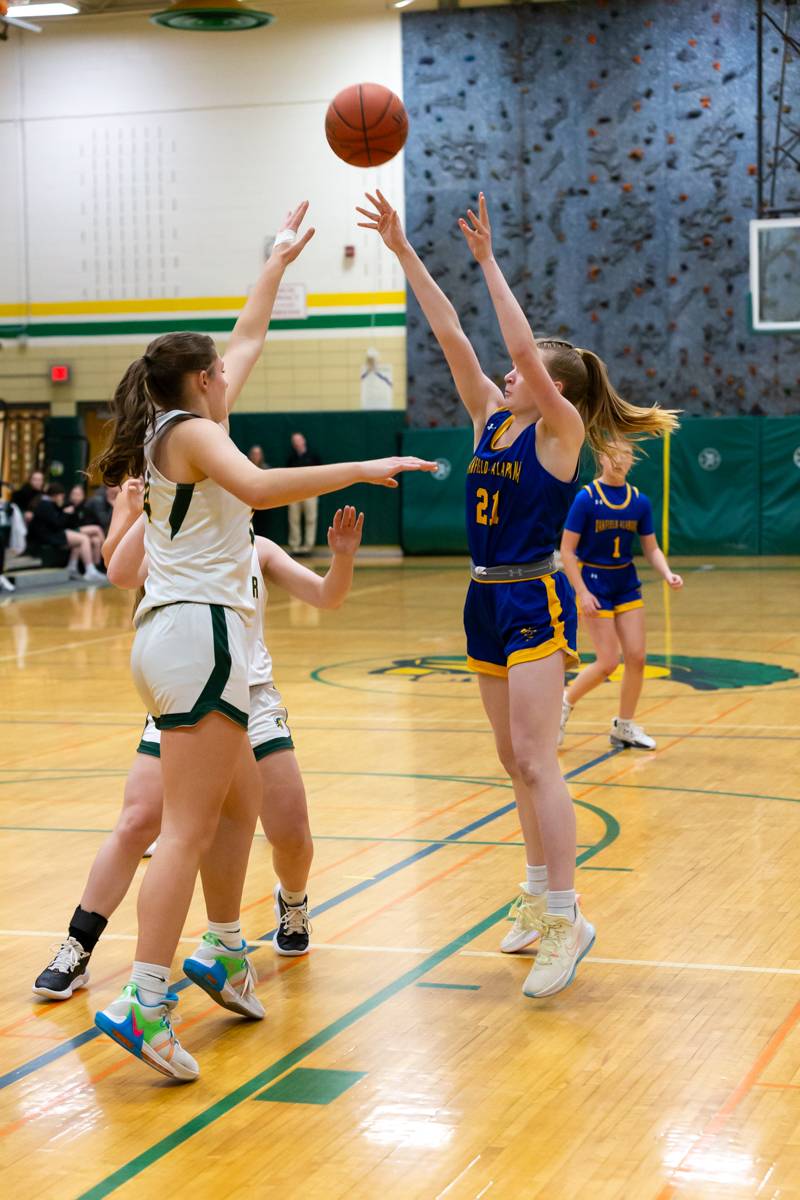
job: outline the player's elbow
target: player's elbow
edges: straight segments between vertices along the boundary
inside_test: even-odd
[[[112,556],[111,562],[107,564],[107,578],[112,585],[120,589],[129,590],[138,586],[138,580],[133,573],[117,563],[115,563]]]

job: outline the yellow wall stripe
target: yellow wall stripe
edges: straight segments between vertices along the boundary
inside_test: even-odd
[[[92,300],[23,304],[0,304],[0,317],[40,317],[101,314],[238,311],[248,299],[244,296],[217,296],[213,297],[194,297],[116,300]],[[405,293],[401,291],[381,292],[323,293],[310,293],[306,300],[308,308],[350,307],[385,305],[405,306]]]

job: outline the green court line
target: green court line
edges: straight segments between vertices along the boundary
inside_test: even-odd
[[[469,841],[464,838],[394,838],[377,834],[371,839],[362,834],[356,835],[332,833],[319,833],[313,835],[313,841],[358,841],[391,842],[409,842],[414,845],[428,846],[512,846],[516,850],[525,845],[523,841]],[[74,827],[44,826],[4,826],[0,825],[0,833],[89,833],[106,834],[113,833],[113,829],[90,829]],[[578,841],[578,850],[588,850],[589,846],[588,842]],[[264,833],[255,833],[253,838],[266,842]]]
[[[726,789],[709,789],[661,785],[607,783],[581,779],[581,786],[588,785],[599,786],[609,788],[632,788],[645,791],[661,791],[716,796],[724,796],[800,804],[800,798],[753,793],[746,793],[730,791]]]
[[[415,986],[419,988],[457,990],[466,990],[473,991],[480,990],[480,985],[457,984],[451,983],[423,982],[418,982]]]
[[[632,873],[634,869],[630,868],[605,866],[583,866],[577,869],[589,871],[604,871],[613,872]]]
[[[237,1088],[211,1105],[79,1196],[76,1200],[101,1200],[125,1184],[222,1117],[311,1054],[449,958],[507,916],[509,905],[508,901],[492,913],[350,1010]],[[584,801],[574,802],[600,816],[605,826],[604,836],[576,858],[576,867],[598,855],[619,836],[620,827],[613,815]]]

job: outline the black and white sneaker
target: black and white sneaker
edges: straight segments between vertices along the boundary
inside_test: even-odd
[[[35,994],[55,1000],[65,1000],[71,997],[74,991],[86,985],[89,980],[88,964],[91,956],[75,938],[69,936],[60,946],[49,964],[36,980],[32,990]]]
[[[311,925],[309,920],[307,895],[300,905],[293,906],[286,903],[281,894],[280,883],[274,887],[275,911],[277,926],[272,941],[276,952],[283,956],[300,956],[309,952]]]

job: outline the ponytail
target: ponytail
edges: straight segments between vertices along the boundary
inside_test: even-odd
[[[107,447],[88,468],[91,474],[99,474],[106,485],[119,485],[129,476],[141,476],[144,470],[144,445],[154,426],[157,411],[182,407],[184,376],[194,372],[213,370],[217,353],[213,340],[206,335],[186,332],[162,335],[149,344],[144,355],[130,364],[115,391],[112,403],[113,413]]]
[[[678,411],[654,406],[643,408],[624,400],[611,385],[605,364],[595,353],[555,339],[543,339],[536,343],[543,355],[544,365],[552,379],[561,382],[564,396],[573,403],[583,419],[587,441],[595,456],[613,451],[614,443],[623,438],[629,442],[668,434],[678,428]]]
[[[129,365],[115,391],[112,404],[114,412],[111,434],[107,448],[97,458],[90,469],[91,474],[99,473],[104,483],[111,486],[120,485],[128,476],[142,476],[144,467],[143,454],[144,443],[155,418],[155,409],[147,387],[147,359],[143,356]]]
[[[577,349],[587,373],[587,386],[584,400],[576,405],[584,421],[587,440],[595,456],[608,451],[620,437],[630,441],[637,441],[647,437],[662,437],[678,428],[678,412],[655,405],[643,408],[624,400],[611,385],[604,362],[593,351]]]

